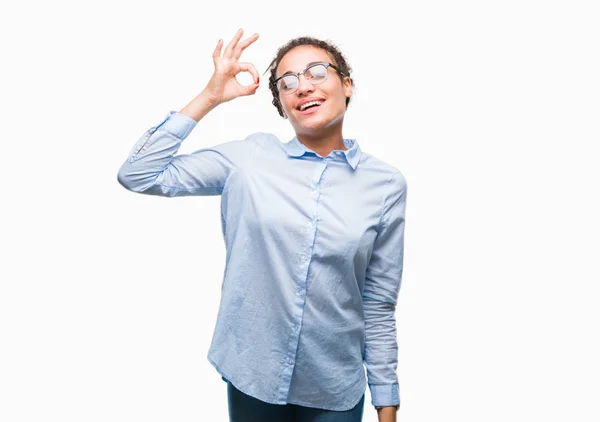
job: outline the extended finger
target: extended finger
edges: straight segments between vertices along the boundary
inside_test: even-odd
[[[230,58],[232,55],[233,50],[239,41],[241,37],[243,34],[243,29],[240,28],[236,33],[234,37],[228,44],[224,52],[223,58],[224,57]]]
[[[260,34],[256,33],[251,36],[240,42],[239,42],[234,50],[233,55],[234,58],[239,59],[242,53],[247,47],[258,39],[259,35]]]
[[[218,42],[216,47],[212,55],[213,59],[216,65],[217,58],[218,60],[221,56],[221,49],[223,44],[223,40],[221,38]]]
[[[253,77],[255,83],[259,83],[259,74],[256,69],[254,65],[251,63],[247,63],[241,62],[237,64],[240,66],[241,71],[249,72]]]

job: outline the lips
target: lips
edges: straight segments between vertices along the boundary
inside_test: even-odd
[[[303,104],[309,103],[311,102],[318,101],[322,103],[323,103],[326,101],[322,98],[316,97],[312,97],[303,100],[298,103],[296,107],[296,110],[301,111],[300,108]]]
[[[311,106],[303,111],[298,108],[297,109],[298,113],[301,115],[307,115],[316,113],[324,104],[325,101],[320,99],[317,101],[321,101],[321,105],[317,106]],[[312,100],[310,101],[304,101],[297,107],[301,107],[299,106],[306,103],[314,101],[316,100]]]

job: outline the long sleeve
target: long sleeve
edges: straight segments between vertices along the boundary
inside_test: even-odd
[[[389,183],[390,191],[384,203],[379,231],[375,240],[373,251],[367,269],[363,298],[365,318],[365,355],[364,360],[367,371],[368,384],[374,406],[391,406],[400,404],[399,385],[396,372],[398,355],[395,309],[400,288],[403,268],[405,214],[406,202],[406,182],[401,172],[396,172],[391,178]]]
[[[234,171],[243,166],[252,156],[257,146],[258,139],[251,135],[244,140],[237,140],[198,150],[190,154],[176,154],[182,142],[194,128],[197,122],[190,117],[171,110],[162,122],[146,131],[130,151],[128,158],[121,167],[117,176],[118,182],[127,189],[135,192],[169,197],[199,195],[221,195],[228,176]]]

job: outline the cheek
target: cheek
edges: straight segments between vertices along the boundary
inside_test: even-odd
[[[337,97],[336,96],[335,107],[336,111],[339,112],[344,112],[346,108],[346,103],[345,105],[346,97],[342,95],[343,96]]]
[[[291,110],[292,110],[293,106],[290,102],[289,100],[283,99],[280,96],[280,103],[282,106],[283,111],[287,113],[288,115]]]
[[[345,92],[344,88],[338,85],[331,87],[331,89],[329,93],[329,98],[335,102],[335,106],[336,110],[340,109],[343,110],[345,109],[345,105],[346,99]]]

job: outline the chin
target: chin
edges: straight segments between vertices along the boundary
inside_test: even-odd
[[[311,122],[305,125],[304,123],[295,125],[294,129],[297,134],[314,134],[320,131],[326,130],[330,126],[325,122]]]
[[[329,131],[343,124],[343,119],[344,115],[342,114],[333,119],[326,120],[320,119],[314,119],[310,121],[297,122],[294,128],[295,128],[296,133],[303,134],[301,133],[309,134],[313,134],[320,131]]]

